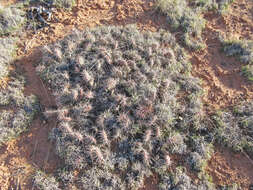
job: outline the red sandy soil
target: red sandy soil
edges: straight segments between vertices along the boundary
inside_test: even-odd
[[[56,124],[56,118],[53,118],[47,122],[46,122],[40,118],[36,118],[31,124],[29,132],[25,133],[16,139],[9,142],[0,149],[0,178],[1,190],[5,190],[12,188],[16,189],[19,184],[22,189],[32,189],[32,176],[36,170],[40,169],[48,173],[55,171],[58,167],[61,162],[59,158],[55,155],[54,150],[54,145],[48,141],[48,133]],[[20,69],[24,70],[24,74],[27,80],[27,85],[25,89],[25,94],[27,95],[34,94],[39,98],[41,106],[48,108],[55,106],[54,98],[50,94],[50,93],[44,85],[41,80],[36,74],[34,65],[39,61],[38,57],[40,57],[39,52],[35,52],[28,57],[24,57],[19,60],[17,60],[15,64],[20,66]]]
[[[24,73],[28,81],[25,91],[26,94],[35,94],[40,100],[42,107],[49,108],[55,105],[55,101],[50,92],[40,79],[36,74],[34,64],[38,63],[41,56],[39,52],[36,48],[46,44],[51,43],[62,38],[69,33],[75,28],[82,29],[107,24],[121,25],[130,24],[136,24],[140,29],[145,30],[156,31],[160,29],[169,29],[169,25],[166,21],[164,17],[156,13],[152,7],[152,0],[96,0],[92,1],[84,0],[79,0],[77,6],[72,11],[56,10],[53,15],[53,19],[50,26],[38,31],[34,35],[34,31],[26,31],[21,39],[19,45],[18,54],[20,57],[16,64],[19,69],[24,69]],[[229,14],[224,16],[217,15],[213,13],[206,14],[207,26],[203,33],[204,38],[208,47],[200,52],[192,53],[193,75],[201,78],[203,82],[203,87],[207,93],[202,97],[211,110],[230,106],[244,100],[250,100],[253,96],[253,87],[240,74],[241,64],[234,58],[228,58],[219,51],[221,45],[218,39],[218,33],[222,32],[231,33],[240,37],[252,39],[252,13],[253,1],[249,0],[237,0],[233,5]],[[8,143],[0,149],[0,178],[1,190],[5,190],[16,187],[19,183],[22,189],[32,189],[32,175],[38,168],[43,170],[47,173],[52,173],[61,164],[61,160],[54,154],[53,145],[48,140],[48,133],[55,125],[55,118],[46,123],[41,118],[37,118],[32,124],[30,130],[22,135],[18,138]],[[207,169],[216,184],[227,184],[238,182],[244,187],[248,185],[250,180],[253,181],[252,174],[252,164],[242,155],[238,155],[238,159],[233,159],[235,154],[225,153],[219,149],[209,162],[210,164]],[[157,182],[157,177],[146,179],[146,184],[144,189],[154,189]],[[240,177],[244,175],[246,180],[244,180]],[[222,168],[222,172],[219,172],[219,168]],[[241,175],[240,170],[245,172]],[[5,0],[4,2],[13,2]]]
[[[234,183],[238,184],[241,188],[240,189],[244,190],[248,190],[250,185],[253,183],[253,165],[252,160],[251,160],[246,156],[245,155],[232,153],[231,151],[222,149],[214,153],[211,159],[210,159],[206,168],[207,173],[212,177],[214,183],[220,185],[230,185]]]
[[[106,24],[107,25],[111,24],[116,25],[137,24],[139,28],[148,30],[152,31],[156,31],[161,28],[168,28],[164,17],[160,17],[156,14],[152,8],[153,2],[152,0],[120,0],[122,1],[114,0],[98,0],[92,1],[80,0],[77,6],[72,9],[72,11],[68,11],[60,9],[54,10],[53,18],[51,22],[49,27],[46,27],[34,34],[34,31],[28,31],[23,37],[19,45],[19,49],[18,54],[22,55],[26,54],[32,50],[36,47],[53,42],[62,38],[72,31],[73,28],[82,29],[89,27],[93,27]]]
[[[219,41],[219,35],[226,36],[227,38],[244,39],[253,40],[253,1],[249,0],[239,0],[234,2],[228,10],[226,14],[220,15],[211,12],[204,15],[205,19],[208,21],[205,29],[203,33],[203,37],[206,42],[207,48],[200,52],[194,53],[192,58],[193,68],[193,74],[203,80],[203,86],[206,91],[203,100],[211,106],[211,109],[216,108],[225,108],[229,106],[232,106],[243,100],[252,100],[253,96],[253,85],[244,78],[241,74],[241,69],[243,65],[235,58],[227,57],[220,51],[222,47]]]
[[[217,17],[216,15],[209,14],[205,15],[210,18],[209,23],[214,29],[219,30],[226,33],[231,36],[237,37],[238,38],[249,39],[253,40],[253,2],[249,0],[240,0],[236,1],[235,1],[229,9],[228,12],[230,14],[225,14],[221,17]]]
[[[239,62],[236,58],[232,57],[228,57],[221,52],[222,45],[218,38],[219,32],[214,29],[207,23],[206,29],[203,31],[203,35],[207,48],[199,52],[192,53],[191,61],[193,65],[193,75],[202,79],[202,86],[205,91],[203,98],[204,102],[208,106],[208,110],[213,110],[221,108],[226,108],[235,105],[244,100],[251,100],[253,97],[253,85],[246,78],[242,76],[241,71],[243,64]]]

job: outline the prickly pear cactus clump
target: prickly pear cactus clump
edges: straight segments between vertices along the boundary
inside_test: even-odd
[[[82,32],[77,31],[62,40],[43,49],[43,61],[37,68],[38,72],[54,93],[57,104],[57,110],[48,110],[44,113],[48,118],[52,114],[58,114],[57,127],[53,129],[50,138],[55,140],[57,153],[66,163],[66,169],[58,175],[65,187],[73,183],[78,183],[81,189],[138,189],[143,186],[145,178],[155,172],[161,176],[164,176],[171,164],[170,154],[188,155],[192,148],[207,147],[204,142],[190,148],[187,143],[191,137],[190,133],[185,132],[186,128],[198,128],[201,116],[201,104],[199,97],[201,90],[198,80],[189,75],[190,67],[183,50],[176,44],[175,39],[170,33],[162,31],[155,33],[141,33],[133,26],[123,27],[104,27],[92,29]],[[198,158],[205,159],[206,153],[201,149],[195,151]],[[180,92],[187,95],[180,100],[176,98]],[[80,171],[78,176],[73,177],[73,171]],[[201,137],[196,136],[195,142]]]

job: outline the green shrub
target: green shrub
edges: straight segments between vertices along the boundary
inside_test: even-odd
[[[32,96],[24,96],[24,89],[25,81],[23,77],[14,72],[9,71],[12,60],[13,61],[15,53],[14,52],[16,39],[10,38],[1,38],[0,41],[0,145],[1,145],[10,139],[16,137],[23,132],[27,130],[38,108],[37,105],[37,101],[35,97],[31,95]]]
[[[156,7],[158,11],[167,16],[169,22],[172,29],[179,31],[179,30],[183,32],[181,39],[183,42],[183,44],[192,49],[195,50],[203,49],[206,46],[202,38],[202,31],[205,27],[206,20],[201,16],[206,12],[210,10],[216,10],[222,14],[233,1],[234,0],[156,0]]]
[[[9,68],[10,64],[14,57],[15,40],[11,38],[1,38],[0,41],[0,82],[6,78],[8,78],[8,83],[4,86],[0,86],[0,107],[3,107],[0,111],[0,144],[1,144],[12,138],[16,137],[27,129],[34,116],[37,109],[37,99],[33,96],[25,96],[23,92],[25,83],[24,78],[16,73],[10,73]]]
[[[247,65],[242,68],[242,72],[245,77],[247,77],[248,80],[253,82],[253,64],[249,64],[251,65]]]

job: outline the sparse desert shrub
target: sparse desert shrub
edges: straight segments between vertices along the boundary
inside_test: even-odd
[[[243,63],[247,63],[248,65],[242,67],[242,74],[246,77],[251,81],[253,81],[253,41],[245,40],[227,40],[221,39],[221,41],[223,44],[223,50],[227,56],[235,56],[239,58],[239,60],[243,62]]]
[[[236,151],[244,151],[248,152],[252,157],[253,153],[253,130],[252,132],[253,124],[253,103],[251,102],[249,103],[245,103],[236,107],[233,112],[224,111],[219,115],[215,115],[214,119],[219,127],[216,130],[216,138],[219,143],[225,146],[227,146],[235,150]]]
[[[207,159],[205,158],[210,158],[210,157],[213,152],[213,148],[211,143],[206,139],[205,138],[204,136],[196,136],[192,135],[191,138],[187,139],[189,140],[188,144],[189,142],[191,149],[192,152],[196,152],[200,155],[202,156],[200,157]]]
[[[203,161],[200,155],[196,152],[191,152],[188,158],[188,162],[191,168],[192,169],[198,172],[200,172],[202,170],[203,162]]]
[[[41,171],[37,171],[34,177],[34,183],[35,187],[36,187],[41,190],[60,190],[59,185],[59,184],[54,177],[50,176],[49,176],[43,172]]]
[[[201,35],[202,34],[202,30],[205,26],[205,21],[202,17],[201,13],[202,12],[197,9],[193,10],[194,9],[188,6],[188,2],[185,0],[158,0],[156,4],[157,9],[167,16],[171,25],[173,29],[178,29],[178,28],[182,29],[183,33],[183,34],[182,38],[185,45],[190,48],[195,49],[200,49],[204,47],[204,46]]]
[[[65,184],[70,184],[74,182],[75,178],[74,174],[72,170],[68,168],[63,168],[58,171],[58,175],[57,178],[58,178]]]
[[[18,79],[12,78],[11,78],[6,88],[0,90],[0,105],[2,106],[9,107],[8,109],[4,109],[0,111],[0,142],[1,144],[10,139],[16,137],[27,129],[35,114],[37,109],[38,109],[37,102],[35,96],[24,96],[23,91],[23,85],[24,85],[21,81],[21,84]]]
[[[218,4],[218,8],[219,12],[223,13],[225,10],[226,12],[226,10],[229,6],[231,4],[235,1],[233,0],[218,0],[216,3]]]
[[[160,182],[159,185],[159,189],[162,190],[179,190],[183,189],[202,190],[210,190],[215,189],[214,185],[207,181],[199,183],[200,184],[195,184],[191,179],[185,172],[185,168],[179,167],[177,167],[175,172],[167,174],[162,177]]]
[[[12,60],[14,55],[15,45],[15,39],[11,38],[1,38],[0,41],[0,89],[1,87],[1,81],[8,77],[9,73],[9,64]]]
[[[24,86],[25,82],[23,77],[19,75],[13,76],[13,75],[8,78],[10,78],[7,86],[5,89],[1,89],[0,92],[0,105],[2,106],[6,106],[10,105],[11,106],[22,107],[26,105],[28,102],[28,104],[34,101],[30,101],[35,98],[28,98],[23,94]]]
[[[14,50],[15,52],[15,48],[16,46],[15,45],[16,39],[9,37],[11,38],[0,38],[0,51],[1,49],[0,54],[1,52],[0,60],[0,64],[4,64],[4,63],[6,64],[10,62],[13,58],[14,54],[15,56]]]
[[[43,5],[46,5],[48,7],[56,6],[56,7],[69,9],[70,8],[75,5],[75,1],[77,0],[29,0],[30,3],[39,3]]]
[[[206,46],[202,38],[202,31],[205,27],[206,20],[204,19],[202,15],[209,10],[216,10],[222,14],[233,1],[234,0],[175,0],[156,0],[156,7],[158,11],[167,16],[169,22],[173,30],[178,30],[182,31],[182,35],[181,39],[182,39],[184,45],[191,49],[196,50],[202,49]]]
[[[245,77],[247,77],[248,80],[253,82],[253,64],[250,64],[242,67],[242,72]]]
[[[16,31],[21,28],[25,21],[25,14],[20,8],[12,6],[10,7],[2,7],[0,4],[0,36],[3,35],[11,33]]]
[[[48,116],[53,113],[58,114],[58,124],[49,137],[55,141],[57,154],[63,158],[68,168],[80,171],[83,176],[77,177],[84,189],[138,189],[143,185],[145,176],[151,175],[153,170],[157,171],[161,176],[165,174],[171,162],[169,158],[170,154],[188,155],[191,148],[187,144],[190,134],[185,127],[190,128],[201,120],[200,109],[202,109],[199,99],[201,94],[200,82],[190,75],[190,64],[182,48],[176,44],[174,36],[166,31],[141,33],[134,26],[120,27],[113,27],[107,26],[87,30],[82,32],[77,31],[56,43],[43,48],[43,59],[37,70],[41,77],[51,88],[57,101],[57,110],[47,110],[44,115]],[[190,95],[183,104],[177,102],[177,95],[179,91]],[[204,153],[200,159],[206,159]],[[179,118],[184,118],[184,123]],[[203,147],[208,145],[203,143]]]
[[[0,104],[1,108],[0,113],[0,144],[1,144],[12,138],[16,137],[21,133],[28,129],[28,127],[34,116],[38,108],[36,99],[33,95],[29,96],[25,96],[23,92],[24,88],[24,82],[25,84],[24,78],[16,73],[9,71],[10,63],[13,58],[14,47],[15,40],[12,38],[2,38],[0,41]],[[7,81],[5,83],[2,81]]]
[[[224,51],[226,55],[231,56],[238,56],[241,61],[245,63],[253,64],[253,41],[241,40],[227,40],[221,39],[221,41],[223,44],[223,51]]]
[[[191,0],[190,3],[191,6],[194,6],[204,10],[204,11],[209,10],[215,10],[219,12],[220,13],[224,13],[230,4],[234,2],[234,0]]]
[[[84,173],[85,174],[81,177],[81,181],[84,189],[96,190],[99,189],[111,190],[116,189],[125,189],[124,184],[120,178],[107,171],[102,170],[94,168],[90,170]]]

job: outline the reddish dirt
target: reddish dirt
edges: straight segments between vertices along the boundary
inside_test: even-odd
[[[227,11],[228,13],[218,17],[218,16],[212,13],[206,15],[209,19],[209,24],[213,27],[211,28],[217,29],[224,33],[226,33],[226,35],[232,36],[236,38],[253,39],[253,2],[250,0],[238,0],[233,3]]]
[[[253,85],[246,78],[241,75],[241,69],[243,65],[237,59],[232,57],[228,57],[221,52],[222,45],[218,38],[219,33],[210,26],[208,24],[203,33],[204,38],[206,42],[207,48],[199,52],[192,53],[191,61],[193,65],[193,75],[202,79],[202,87],[204,88],[205,92],[203,99],[206,104],[209,110],[214,110],[229,107],[235,105],[244,100],[249,100],[253,98]]]
[[[244,0],[242,1],[237,1],[232,4],[227,14],[221,15],[211,12],[204,15],[207,22],[206,28],[203,32],[203,38],[205,41],[207,48],[199,52],[193,53],[191,61],[193,64],[193,75],[202,79],[203,83],[203,87],[206,93],[203,98],[204,102],[209,105],[208,108],[209,111],[214,109],[225,108],[232,106],[244,100],[252,100],[253,96],[253,84],[249,82],[246,78],[241,75],[241,69],[244,64],[239,62],[235,57],[228,57],[223,53],[221,52],[222,46],[219,37],[220,34],[229,38],[231,37],[241,39],[239,38],[253,39],[253,1],[249,0]],[[240,20],[244,17],[244,22]]]
[[[158,185],[158,179],[159,181],[158,175],[154,175],[154,176],[147,177],[144,181],[144,185],[145,184],[143,188],[139,189],[140,190],[157,190],[159,189],[157,183]]]
[[[57,157],[54,152],[54,146],[47,140],[48,136],[49,126],[41,123],[43,122],[39,119],[32,122],[31,128],[29,132],[10,142],[1,148],[0,163],[1,163],[0,170],[0,178],[1,190],[6,190],[11,188],[16,189],[19,185],[23,189],[32,189],[32,176],[36,170],[41,170],[50,173],[54,171],[58,168],[60,161]]]
[[[56,118],[53,118],[47,122],[43,121],[42,119],[37,117],[32,123],[28,132],[25,133],[13,141],[9,142],[0,149],[0,178],[1,190],[5,190],[12,188],[16,188],[19,184],[22,189],[32,189],[32,176],[36,170],[40,169],[48,173],[55,171],[59,166],[61,162],[59,158],[55,155],[54,146],[48,139],[48,134],[51,129],[56,125]],[[43,84],[41,80],[36,74],[34,65],[39,61],[40,54],[39,52],[35,52],[28,57],[24,57],[15,63],[18,67],[18,69],[24,70],[24,74],[27,80],[27,85],[25,88],[25,94],[28,95],[32,94],[36,95],[39,99],[41,106],[44,107],[49,108],[55,105],[54,98],[50,94],[50,93],[47,89]]]
[[[130,24],[135,24],[142,30],[156,31],[160,29],[169,29],[168,23],[164,17],[156,13],[153,8],[153,0],[123,0],[119,1],[99,0],[93,1],[79,0],[77,5],[72,11],[56,10],[50,26],[38,31],[35,35],[32,31],[28,31],[23,37],[20,44],[18,54],[21,55],[26,54],[36,47],[53,42],[61,38],[70,33],[73,28],[83,29],[87,27],[92,27],[105,24],[121,25]],[[210,105],[208,110],[222,108],[233,105],[242,100],[253,99],[253,89],[252,84],[248,83],[240,73],[242,64],[238,62],[235,58],[229,58],[220,52],[221,46],[218,37],[219,33],[230,33],[230,28],[226,24],[237,15],[232,10],[233,14],[228,14],[223,16],[213,13],[206,14],[205,17],[208,21],[207,26],[203,33],[203,37],[206,42],[207,48],[199,52],[192,54],[193,71],[193,75],[199,77],[203,80],[203,87],[206,92],[203,98],[206,104]],[[231,8],[237,7],[237,12],[240,12],[239,8],[247,5],[248,17],[253,15],[250,13],[252,2],[245,0],[241,3],[235,2]],[[248,27],[244,24],[246,28],[252,27],[249,17],[248,20]],[[240,14],[236,16],[240,18]]]
[[[22,55],[26,54],[30,52],[36,47],[41,46],[45,44],[51,43],[62,38],[72,31],[73,28],[82,29],[89,27],[93,27],[101,25],[118,25],[135,24],[141,29],[145,30],[156,31],[162,28],[168,28],[165,17],[155,14],[153,7],[153,0],[99,0],[93,1],[79,0],[78,5],[71,10],[73,11],[68,11],[60,9],[54,11],[52,20],[49,26],[37,31],[35,35],[33,31],[27,31],[23,36],[19,45],[18,55]]]
[[[241,154],[236,154],[231,152],[231,151],[222,149],[224,150],[219,150],[213,154],[212,158],[208,161],[208,164],[206,168],[207,173],[212,177],[214,183],[218,185],[231,185],[235,183],[240,185],[242,190],[248,190],[249,186],[253,184],[253,167],[252,160],[251,160],[247,157]]]

